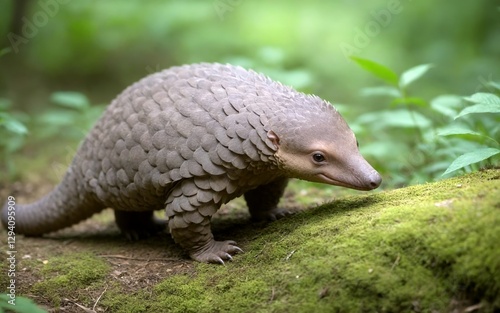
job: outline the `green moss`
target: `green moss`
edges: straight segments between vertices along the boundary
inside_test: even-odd
[[[87,253],[76,253],[53,258],[42,268],[41,273],[43,280],[33,285],[33,291],[46,298],[52,303],[59,306],[62,300],[61,296],[72,298],[68,295],[72,295],[80,300],[90,303],[92,290],[101,289],[109,270],[109,266],[106,262]]]
[[[147,291],[143,290],[139,290],[133,293],[128,293],[124,292],[123,287],[117,283],[113,282],[113,283],[107,285],[107,288],[100,302],[100,307],[105,307],[107,311],[112,312],[121,313],[153,312],[149,309],[154,300]]]
[[[238,312],[244,312],[249,310],[249,308],[259,308],[268,300],[270,295],[267,291],[270,286],[261,275],[260,270],[247,268],[238,275],[232,267],[223,267],[211,265],[201,264],[198,267],[197,275],[193,276],[187,275],[175,276],[161,283],[155,287],[155,294],[158,299],[162,299],[154,307],[153,311],[168,308],[168,312],[225,312],[229,311]]]
[[[156,309],[167,308],[172,312],[198,312],[208,310],[210,301],[204,292],[205,288],[195,279],[193,279],[186,275],[182,275],[178,276],[175,276],[161,283],[155,287],[155,293],[162,296],[156,304]]]
[[[365,312],[449,311],[461,301],[465,306],[482,302],[485,313],[499,308],[500,274],[500,252],[497,245],[500,234],[500,191],[499,170],[478,173],[459,178],[366,196],[349,197],[269,225],[259,236],[245,247],[249,251],[224,267],[199,264],[196,275],[173,276],[155,287],[155,297],[162,308],[168,307],[171,312],[222,312],[227,311],[250,312]]]

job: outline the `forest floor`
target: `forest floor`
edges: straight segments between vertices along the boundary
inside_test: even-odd
[[[293,183],[282,204],[299,213],[273,223],[257,224],[251,223],[243,201],[239,199],[222,207],[212,221],[215,238],[222,240],[234,239],[245,252],[223,266],[192,262],[165,232],[145,240],[130,242],[121,236],[113,221],[113,213],[107,210],[73,227],[39,238],[17,236],[16,241],[16,295],[29,298],[50,312],[352,312],[496,312],[500,307],[500,170],[493,169],[437,182],[365,195],[354,195],[338,198],[327,189],[304,189],[300,183]],[[37,183],[17,183],[0,189],[1,200],[14,194],[18,203],[30,202],[49,191],[52,185]],[[0,233],[0,242],[7,247],[7,234],[4,229]],[[1,286],[9,286],[8,275],[0,275]],[[1,262],[1,273],[7,273],[7,262]],[[321,205],[322,199],[336,200]],[[8,259],[3,249],[1,258]]]

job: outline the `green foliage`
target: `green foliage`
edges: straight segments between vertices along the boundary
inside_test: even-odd
[[[424,65],[419,65],[412,68],[402,73],[400,78],[399,81],[399,86],[403,92],[412,82],[413,82],[418,79],[426,73],[432,66],[431,64],[422,64]]]
[[[0,98],[0,164],[2,164],[2,171],[5,171],[9,177],[16,173],[16,168],[13,162],[13,155],[24,145],[26,136],[28,132],[28,130],[25,124],[22,120],[27,120],[26,116],[19,113],[10,112],[11,102],[4,98]]]
[[[469,97],[465,97],[464,99],[475,104],[473,104],[463,109],[454,119],[461,118],[469,114],[478,113],[485,113],[496,114],[500,113],[500,98],[494,94],[488,93],[477,93]],[[464,140],[472,141],[481,144],[484,139],[493,146],[500,147],[500,143],[494,139],[500,134],[500,125],[490,124],[486,121],[482,123],[492,127],[481,127],[484,129],[483,133],[475,131],[468,128],[462,128],[439,132],[439,135],[443,136],[462,135],[471,135],[469,136],[464,136]],[[463,154],[456,158],[443,174],[444,175],[451,173],[455,171],[486,160],[500,154],[500,149],[492,147],[483,147],[470,152]]]
[[[388,83],[393,85],[397,85],[398,80],[398,76],[390,69],[384,66],[370,60],[352,56],[349,57],[362,67],[362,68]]]
[[[5,99],[0,99],[0,109],[3,111],[0,111],[0,125],[8,132],[12,134],[19,135],[25,135],[28,131],[25,125],[20,121],[16,119],[14,115],[6,111],[10,106],[10,102]]]
[[[75,92],[55,92],[51,95],[50,99],[55,105],[44,111],[31,117],[24,113],[11,111],[11,103],[8,99],[0,98],[0,166],[7,174],[4,179],[15,179],[19,174],[19,167],[16,163],[16,154],[21,153],[29,144],[30,146],[50,144],[55,138],[74,144],[83,138],[101,114],[104,109],[104,105],[91,105],[87,97],[81,93]],[[32,130],[28,139],[28,128]]]
[[[102,113],[105,106],[91,105],[88,99],[84,94],[76,92],[56,92],[51,95],[51,100],[56,106],[45,111],[36,118],[37,137],[40,139],[45,139],[57,136],[67,139],[74,140],[78,140],[84,137],[97,119]]]
[[[356,57],[350,57],[361,67],[375,76],[385,81],[388,85],[368,88],[362,91],[364,96],[375,100],[382,97],[389,108],[363,114],[355,121],[354,127],[369,129],[377,134],[375,141],[362,149],[365,154],[375,156],[379,161],[378,168],[389,175],[396,185],[408,182],[412,183],[433,180],[461,169],[472,170],[490,163],[495,164],[495,157],[500,154],[499,143],[495,140],[500,134],[500,115],[496,114],[500,111],[500,100],[496,95],[489,93],[478,93],[466,98],[453,95],[444,95],[438,96],[429,101],[411,95],[409,87],[426,74],[433,66],[429,64],[418,65],[405,71],[399,76],[390,69],[376,62]],[[464,100],[474,104],[464,108]]]
[[[500,149],[490,148],[482,148],[484,149],[479,149],[472,152],[466,153],[456,158],[448,168],[443,174],[444,175],[473,164],[478,163],[500,153]]]
[[[475,113],[500,113],[500,98],[494,94],[488,93],[477,93],[469,97],[463,98],[470,102],[474,103],[474,105],[468,107],[461,111],[455,118],[456,119],[465,115]]]
[[[44,313],[48,312],[39,307],[30,299],[20,296],[16,296],[15,301],[15,305],[9,304],[10,297],[6,294],[0,294],[0,313],[8,312],[21,313]]]

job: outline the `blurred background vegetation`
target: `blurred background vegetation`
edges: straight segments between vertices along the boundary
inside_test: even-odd
[[[0,74],[0,138],[1,182],[34,178],[35,173],[53,182],[57,182],[73,155],[78,143],[109,102],[128,85],[151,73],[175,65],[198,62],[216,62],[237,64],[260,71],[303,92],[316,94],[337,106],[357,135],[363,155],[384,175],[384,187],[395,187],[439,179],[452,161],[466,152],[489,148],[491,156],[452,173],[498,164],[500,114],[493,109],[455,119],[459,112],[475,102],[462,99],[475,93],[498,94],[500,77],[500,4],[493,0],[458,1],[364,0],[314,0],[310,1],[284,0],[238,0],[170,1],[110,0],[102,1],[80,0],[1,0],[0,5]],[[431,64],[414,82],[394,87],[369,73],[349,58],[352,54],[385,65],[398,75],[419,64]],[[449,126],[471,131],[450,133]]]

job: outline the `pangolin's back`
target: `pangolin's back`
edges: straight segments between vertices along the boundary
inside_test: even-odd
[[[85,182],[106,205],[123,210],[163,208],[164,196],[174,183],[186,178],[197,177],[201,184],[204,177],[210,177],[210,183],[216,185],[215,180],[234,180],[228,193],[234,193],[234,189],[247,188],[259,184],[261,180],[267,180],[266,175],[274,177],[275,164],[272,156],[274,147],[267,137],[269,115],[274,101],[282,102],[286,99],[295,96],[294,91],[259,74],[235,66],[215,64],[198,64],[172,68],[149,76],[130,86],[115,99],[93,129],[79,151],[76,162],[80,164]],[[240,194],[245,190],[235,190]]]

